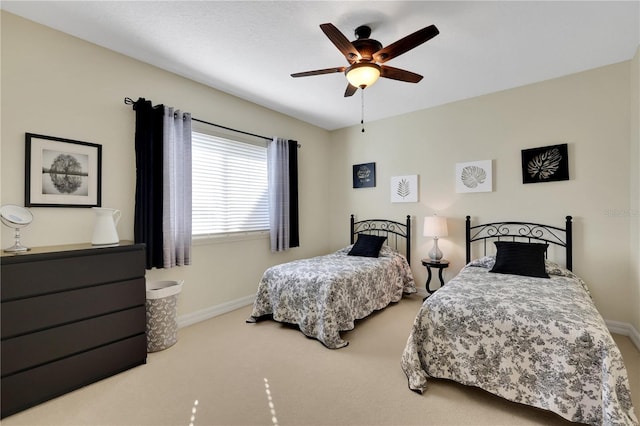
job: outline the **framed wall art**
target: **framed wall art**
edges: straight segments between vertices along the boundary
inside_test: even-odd
[[[408,175],[406,176],[396,176],[391,178],[391,203],[410,202],[418,202],[418,175]]]
[[[568,151],[567,143],[536,148],[521,150],[522,162],[522,176],[523,184],[556,181],[569,180]]]
[[[460,163],[456,163],[456,193],[481,192],[492,192],[492,160],[484,160],[479,161]]]
[[[375,162],[371,162],[373,163],[368,163],[353,165],[353,188],[357,188],[376,187]]]
[[[25,178],[25,207],[90,207],[101,206],[101,162],[102,146],[97,144],[30,133],[26,133]]]

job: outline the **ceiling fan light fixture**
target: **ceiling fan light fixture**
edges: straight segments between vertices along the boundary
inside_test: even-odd
[[[381,70],[380,66],[374,63],[365,62],[363,63],[355,63],[348,68],[345,73],[347,79],[352,86],[362,88],[368,87],[374,84],[381,75]]]

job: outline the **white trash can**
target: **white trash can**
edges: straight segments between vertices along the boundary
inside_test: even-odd
[[[146,284],[146,316],[147,322],[146,326],[147,336],[147,352],[154,352],[163,350],[175,344],[177,340],[177,301],[184,281],[159,281]]]

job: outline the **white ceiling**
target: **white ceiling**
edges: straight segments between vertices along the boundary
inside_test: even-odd
[[[386,63],[423,75],[424,79],[416,84],[383,79],[365,90],[365,121],[372,121],[631,59],[640,43],[640,1],[630,1],[313,1],[18,1],[2,0],[0,8],[26,18],[329,130],[359,124],[361,117],[361,91],[349,98],[343,98],[347,79],[340,73],[293,79],[290,73],[348,65],[344,57],[319,28],[319,24],[331,22],[350,40],[356,39],[353,32],[358,25],[369,24],[372,28],[371,37],[386,45],[431,24],[438,26],[440,34],[426,43]],[[144,97],[146,93],[122,93],[123,97]],[[175,106],[188,110],[188,105]]]

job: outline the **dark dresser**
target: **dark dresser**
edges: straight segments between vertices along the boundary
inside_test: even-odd
[[[118,246],[97,248],[87,244],[81,244],[35,248],[24,254],[2,254],[0,261],[1,368],[0,391],[2,418],[89,384],[146,362],[145,263],[145,245],[122,241]]]

